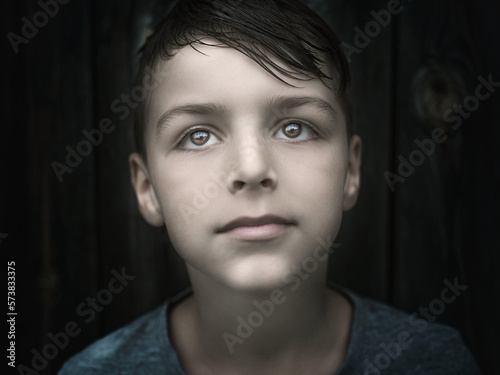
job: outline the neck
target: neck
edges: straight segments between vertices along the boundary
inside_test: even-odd
[[[342,297],[325,286],[326,270],[321,271],[306,280],[265,289],[261,289],[244,292],[227,287],[212,279],[208,280],[195,270],[189,269],[195,298],[191,299],[190,306],[186,306],[185,312],[191,317],[184,320],[190,322],[186,328],[192,338],[188,341],[198,343],[195,358],[203,358],[207,361],[217,364],[241,364],[241,368],[257,369],[263,374],[265,369],[284,369],[288,366],[296,370],[302,358],[310,367],[311,359],[323,356],[330,362],[336,359],[341,364],[345,355],[348,334],[342,328],[342,315],[346,312],[341,303]],[[338,356],[332,354],[336,352]]]

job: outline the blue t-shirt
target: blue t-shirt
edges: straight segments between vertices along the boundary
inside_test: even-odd
[[[354,307],[354,314],[348,351],[345,361],[337,375],[420,374],[431,375],[446,374],[481,374],[477,364],[456,330],[445,325],[430,323],[422,317],[405,313],[379,302],[358,295],[348,290],[334,286],[350,299]],[[134,374],[163,375],[186,375],[181,367],[176,353],[169,340],[167,320],[169,306],[193,292],[190,287],[167,300],[154,310],[140,317],[131,323],[101,339],[67,361],[60,371],[58,375],[130,375]]]

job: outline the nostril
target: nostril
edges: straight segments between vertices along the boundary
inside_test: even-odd
[[[272,180],[269,178],[267,178],[263,180],[262,179],[261,184],[262,186],[268,188],[266,187],[271,187],[272,185]]]
[[[243,187],[245,184],[245,182],[241,181],[234,181],[234,183],[233,183],[235,188],[238,189],[244,188]]]

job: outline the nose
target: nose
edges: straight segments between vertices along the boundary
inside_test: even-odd
[[[251,138],[246,138],[244,141],[234,145],[231,158],[235,166],[230,173],[229,186],[231,193],[236,193],[243,190],[255,191],[261,189],[273,191],[277,184],[277,175],[272,162],[268,148],[264,141],[258,137]]]

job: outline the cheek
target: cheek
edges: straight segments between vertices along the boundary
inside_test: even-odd
[[[341,152],[336,152],[329,150],[323,153],[321,157],[315,153],[311,154],[304,154],[300,162],[294,168],[295,171],[289,175],[290,181],[286,184],[290,190],[288,194],[291,199],[300,204],[303,208],[299,214],[308,219],[303,221],[311,225],[310,230],[313,231],[317,228],[330,228],[334,229],[339,226],[343,211],[342,208],[344,187],[346,172],[346,165],[345,158]]]
[[[161,178],[158,182],[159,189],[158,193],[169,237],[175,248],[182,249],[203,242],[196,228],[203,228],[210,224],[208,221],[208,213],[213,205],[215,200],[221,193],[221,187],[216,180],[210,178],[207,167],[186,163],[182,163],[182,167],[177,163],[165,163],[161,168],[169,173],[163,173]]]

